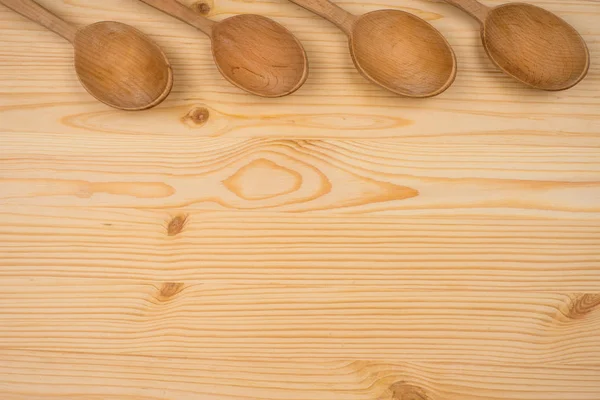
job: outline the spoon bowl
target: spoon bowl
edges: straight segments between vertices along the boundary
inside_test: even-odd
[[[75,68],[80,81],[86,90],[98,100],[112,107],[125,110],[144,110],[155,106],[162,102],[170,93],[173,82],[172,70],[166,56],[158,46],[144,34],[133,27],[117,22],[100,22],[78,29],[55,15],[33,0],[0,0],[5,6],[56,33],[71,43],[75,50]]]
[[[437,95],[446,90],[455,80],[457,67],[454,53],[447,41],[435,28],[425,21],[411,14],[396,10],[378,10],[363,15],[357,18],[352,27],[350,35],[350,49],[354,63],[363,76],[397,94],[412,97],[429,97]]]
[[[456,59],[452,49],[444,37],[433,26],[414,15],[398,10],[377,10],[357,17],[328,0],[289,0],[294,3],[330,21],[343,31],[348,37],[351,56],[358,71],[370,81],[397,94],[409,97],[421,98],[435,96],[446,90],[453,82],[456,76]]]
[[[183,21],[199,30],[211,38],[213,58],[221,74],[232,84],[250,93],[264,97],[279,97],[291,94],[303,85],[308,75],[308,63],[304,48],[291,32],[277,22],[265,17],[251,14],[234,16],[219,22],[212,21],[176,0],[140,0],[155,8]]]
[[[257,15],[250,15],[246,14],[230,17],[216,24],[212,29],[212,51],[217,66],[223,76],[233,84],[244,89],[249,92],[264,97],[278,97],[288,95],[299,89],[307,79],[308,73],[308,60],[301,43],[285,27],[270,19]]]
[[[141,32],[130,26],[116,22],[100,22],[78,29],[74,39],[75,56],[75,69],[82,84],[88,92],[100,101],[110,106],[125,110],[141,110],[150,108],[162,102],[170,93],[173,82],[172,70],[166,57],[159,47]]]
[[[509,3],[490,9],[481,32],[483,44],[489,56],[496,65],[509,75],[524,83],[537,88],[554,91],[567,89],[575,85],[585,77],[589,67],[589,54],[585,43],[579,33],[562,19],[544,9],[524,3]]]
[[[539,89],[553,91],[568,89],[580,82],[587,74],[590,62],[588,49],[582,37],[572,26],[551,12],[526,3],[509,3],[492,8],[488,7],[476,0],[444,0],[468,13],[480,22],[482,43],[490,59],[505,73],[526,85]]]

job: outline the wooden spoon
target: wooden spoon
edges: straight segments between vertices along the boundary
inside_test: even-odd
[[[491,60],[503,71],[514,78],[534,88],[553,91],[564,90],[574,86],[585,77],[589,68],[589,52],[583,39],[573,27],[554,14],[541,8],[526,3],[508,3],[491,9],[475,0],[444,0],[463,10],[478,20],[481,26],[481,36],[484,47]]]
[[[153,107],[161,103],[170,93],[173,81],[171,67],[166,57],[159,47],[140,31],[127,25],[115,22],[100,22],[78,29],[62,20],[32,0],[0,0],[0,3],[63,37],[73,45],[75,50],[75,69],[82,84],[89,93],[100,101],[115,108],[126,110],[141,110]]]
[[[350,51],[355,65],[361,74],[371,81],[397,94],[412,97],[430,97],[443,93],[453,82],[456,75],[456,59],[452,49],[444,37],[430,24],[411,14],[396,10],[380,10],[368,13],[358,17],[349,13],[327,0],[290,0],[294,3],[330,21],[348,35]]]
[[[195,27],[211,38],[213,56],[217,66],[223,76],[234,85],[250,93],[265,97],[279,97],[291,94],[300,88],[308,77],[308,63],[304,48],[291,32],[273,20],[257,15],[240,15],[228,18],[218,23],[210,20],[175,0],[140,0]]]

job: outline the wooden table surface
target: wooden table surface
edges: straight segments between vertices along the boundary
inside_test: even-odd
[[[422,100],[401,99],[367,82],[353,68],[344,35],[329,23],[286,1],[216,0],[192,5],[217,20],[238,13],[261,13],[286,25],[304,42],[312,66],[307,84],[292,97],[265,100],[244,93],[221,78],[211,59],[209,40],[196,30],[135,0],[42,0],[38,1],[76,25],[112,19],[128,23],[151,35],[171,57],[176,79],[172,96],[159,108],[139,113],[119,112],[96,102],[81,88],[74,73],[70,44],[0,5],[0,399],[165,400],[209,399],[332,400],[596,400],[600,398],[600,9],[599,0],[531,1],[560,15],[583,33],[593,57],[589,77],[570,91],[554,93],[529,90],[498,72],[484,54],[474,19],[444,3],[424,0],[346,1],[340,5],[357,14],[385,7],[414,12],[441,30],[456,50],[460,70],[455,85],[437,98]]]

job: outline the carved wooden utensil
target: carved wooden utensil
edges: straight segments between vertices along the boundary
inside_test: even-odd
[[[453,82],[456,75],[456,59],[452,49],[444,37],[430,24],[411,14],[396,10],[380,10],[368,13],[358,17],[349,13],[327,0],[290,0],[294,3],[330,21],[348,35],[350,51],[356,67],[367,79],[397,94],[412,97],[430,97],[443,93]]]
[[[581,81],[586,75],[589,68],[589,52],[583,39],[575,29],[559,17],[541,8],[526,3],[510,3],[490,8],[474,0],[444,0],[463,10],[478,20],[481,26],[481,37],[485,50],[493,62],[508,75],[534,88],[555,91],[568,89]]]
[[[161,103],[170,93],[172,86],[172,70],[166,57],[159,47],[145,35],[136,29],[127,25],[115,22],[100,22],[78,29],[62,20],[32,0],[0,0],[0,3],[63,37],[73,45],[75,50],[75,69],[82,84],[89,93],[101,102],[116,108],[126,110],[141,110],[153,107]]]
[[[291,94],[302,86],[308,75],[308,61],[303,47],[291,32],[273,20],[257,15],[240,15],[228,18],[220,22],[215,22],[210,20],[175,0],[140,0],[195,27],[211,38],[213,57],[222,75],[234,85],[253,94],[265,97],[279,97]]]

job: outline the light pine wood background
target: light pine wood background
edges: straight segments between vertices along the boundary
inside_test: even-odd
[[[589,76],[574,89],[556,94],[529,90],[498,72],[484,54],[474,19],[444,3],[424,0],[346,1],[339,4],[357,14],[385,7],[414,12],[441,30],[456,50],[460,70],[455,85],[436,99],[404,100],[366,82],[353,68],[343,34],[327,22],[284,0],[256,1],[211,0],[203,5],[186,0],[216,20],[239,13],[262,13],[288,26],[304,43],[312,66],[309,81],[295,95],[281,99],[261,99],[245,94],[222,79],[212,61],[208,39],[193,29],[135,0],[39,0],[68,21],[82,25],[101,20],[120,20],[151,34],[172,60],[176,80],[172,96],[157,109],[139,113],[119,112],[96,102],[80,87],[72,66],[72,51],[69,44],[0,5],[0,399],[171,400],[190,399],[345,400],[599,400],[600,391],[600,3],[596,0],[532,1],[571,22],[585,37],[593,57]]]

